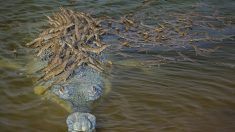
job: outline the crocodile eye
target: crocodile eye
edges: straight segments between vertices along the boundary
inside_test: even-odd
[[[59,90],[60,94],[63,94],[64,92],[64,87],[61,87]]]

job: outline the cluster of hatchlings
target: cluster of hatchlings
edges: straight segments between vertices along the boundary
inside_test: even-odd
[[[56,76],[58,76],[54,83],[59,83],[68,79],[75,69],[80,66],[85,64],[99,71],[103,71],[102,64],[98,59],[93,57],[100,55],[99,54],[108,46],[100,40],[100,35],[104,34],[104,30],[100,27],[96,20],[89,15],[84,13],[76,12],[72,12],[74,11],[68,9],[60,8],[60,12],[56,13],[51,17],[48,16],[49,22],[49,28],[41,33],[38,38],[37,38],[31,42],[26,44],[27,46],[35,48],[37,51],[37,56],[42,56],[48,49],[51,53],[50,59],[47,66],[42,69],[44,74],[40,79],[47,80],[52,79]]]

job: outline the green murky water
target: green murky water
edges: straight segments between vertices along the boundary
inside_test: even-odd
[[[104,100],[92,111],[97,117],[97,132],[112,131],[122,132],[127,131],[154,132],[175,131],[200,132],[205,131],[230,132],[235,131],[235,43],[231,40],[225,40],[215,44],[223,46],[223,47],[208,57],[196,57],[197,63],[189,62],[181,62],[168,64],[157,67],[148,68],[141,66],[115,65],[111,73],[112,90]],[[124,0],[72,0],[64,1],[54,0],[50,1],[42,0],[9,0],[7,1],[0,1],[0,131],[5,132],[21,131],[38,132],[62,132],[67,130],[65,121],[68,114],[64,109],[51,102],[42,100],[33,93],[33,86],[32,79],[25,74],[26,69],[25,65],[29,60],[26,59],[29,55],[28,51],[24,48],[24,44],[34,38],[44,27],[46,23],[46,19],[45,15],[49,15],[54,11],[58,10],[58,7],[63,6],[90,13],[96,16],[106,15],[117,17],[133,12],[145,13],[150,18],[153,11],[160,11],[164,12],[172,10],[191,11],[193,7],[202,6],[201,11],[205,13],[210,13],[215,9],[220,11],[222,15],[234,15],[235,10],[235,2],[231,0],[222,1],[216,0],[199,1],[197,0],[156,0],[144,6],[141,0],[128,1]]]

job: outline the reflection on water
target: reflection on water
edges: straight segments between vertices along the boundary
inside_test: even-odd
[[[115,64],[109,78],[112,83],[112,90],[104,100],[92,111],[97,117],[97,131],[185,131],[221,131],[232,132],[235,128],[235,84],[234,80],[235,70],[235,48],[234,41],[230,40],[225,40],[216,44],[224,46],[208,57],[193,57],[198,62],[184,62],[172,63],[154,67],[148,67],[132,65],[123,62]],[[32,79],[26,73],[25,75],[28,51],[22,46],[27,42],[33,39],[44,27],[46,22],[45,15],[49,15],[53,11],[58,10],[58,6],[62,6],[73,8],[91,13],[98,16],[104,14],[116,17],[132,12],[137,12],[147,15],[151,18],[151,11],[158,10],[164,11],[175,10],[183,10],[188,11],[197,7],[203,7],[201,12],[210,12],[215,9],[219,10],[222,15],[233,15],[234,11],[235,2],[229,0],[221,2],[217,0],[203,2],[195,0],[188,1],[160,0],[143,2],[140,0],[133,1],[101,0],[67,1],[63,2],[55,0],[50,2],[43,0],[32,1],[18,0],[14,1],[0,2],[0,71],[0,127],[1,131],[35,131],[62,132],[67,130],[65,122],[68,113],[63,109],[51,102],[42,100],[37,96],[33,94],[33,88]],[[146,54],[140,54],[144,58]],[[114,62],[119,61],[114,59]],[[232,22],[234,25],[234,18]]]

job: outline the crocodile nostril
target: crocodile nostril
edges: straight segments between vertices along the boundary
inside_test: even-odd
[[[97,87],[96,89],[96,86],[93,86],[93,89],[91,90],[96,91]]]

